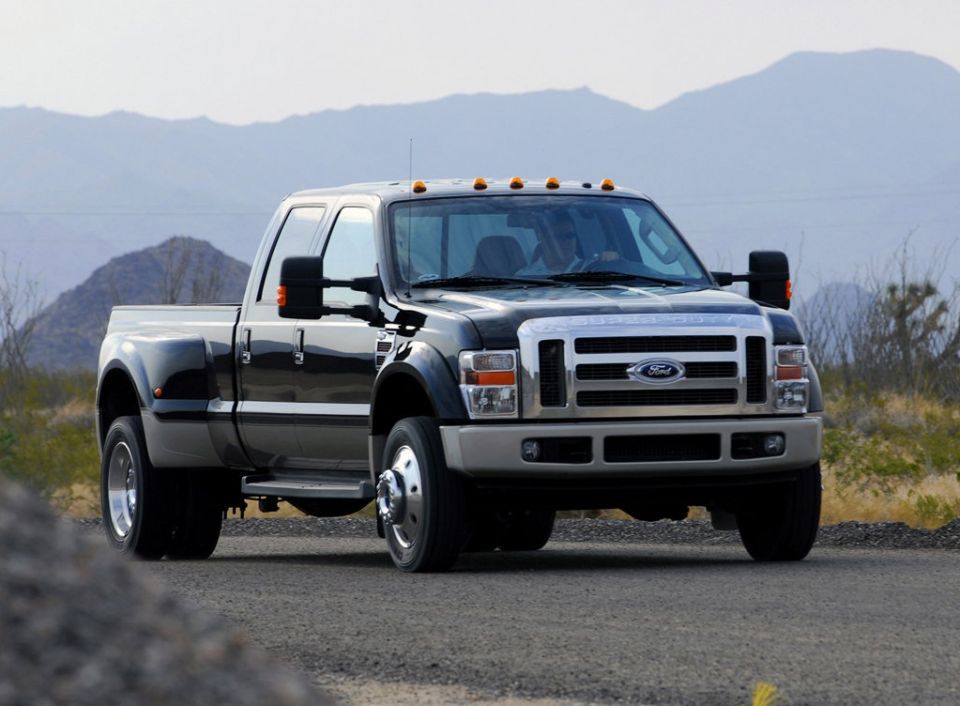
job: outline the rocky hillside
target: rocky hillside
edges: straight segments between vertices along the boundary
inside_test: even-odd
[[[249,265],[226,255],[205,241],[177,235],[158,245],[117,257],[98,269],[82,284],[63,293],[38,315],[35,332],[30,344],[30,365],[45,369],[95,369],[101,341],[113,306],[124,304],[170,304],[238,302],[242,299],[250,269]]]

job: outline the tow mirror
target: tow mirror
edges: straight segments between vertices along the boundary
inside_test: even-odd
[[[735,275],[728,272],[711,272],[712,276],[720,286],[728,286],[735,282],[747,282],[749,299],[784,309],[789,309],[792,296],[792,285],[790,280],[788,259],[785,253],[778,251],[754,251],[749,254],[749,274]]]
[[[305,319],[319,319],[323,314],[322,257],[292,257],[284,259],[281,265],[280,283],[277,293],[278,314],[282,318]]]
[[[316,320],[325,315],[341,314],[375,323],[382,317],[378,304],[382,291],[382,283],[378,275],[347,280],[334,280],[323,278],[322,257],[292,257],[284,259],[281,265],[280,285],[277,294],[278,313],[281,318],[310,319]],[[368,294],[369,303],[348,307],[328,307],[323,304],[323,289],[341,287]]]

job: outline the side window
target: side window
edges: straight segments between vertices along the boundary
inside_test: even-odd
[[[276,303],[276,294],[279,283],[282,260],[288,257],[307,255],[324,213],[325,207],[299,207],[291,210],[284,222],[269,259],[257,301],[261,302]]]
[[[360,207],[345,207],[340,212],[328,239],[323,255],[323,276],[329,279],[353,279],[372,275],[376,273],[376,251],[374,235],[373,215],[368,209]],[[368,295],[344,288],[331,288],[324,291],[324,303],[331,305],[345,305],[350,306],[365,303]]]

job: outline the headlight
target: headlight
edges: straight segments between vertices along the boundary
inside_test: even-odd
[[[516,351],[466,351],[459,355],[460,385],[465,404],[471,418],[502,417],[518,417],[518,397],[516,355]]]
[[[778,411],[797,413],[805,413],[807,409],[809,386],[809,382],[807,374],[807,346],[775,346],[775,367],[776,405]]]

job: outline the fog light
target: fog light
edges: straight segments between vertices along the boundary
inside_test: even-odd
[[[767,456],[774,456],[783,455],[785,448],[785,440],[783,434],[769,434],[764,439],[764,451]]]
[[[537,462],[541,457],[542,451],[540,441],[532,439],[527,439],[522,442],[522,457],[524,461],[531,462]]]

